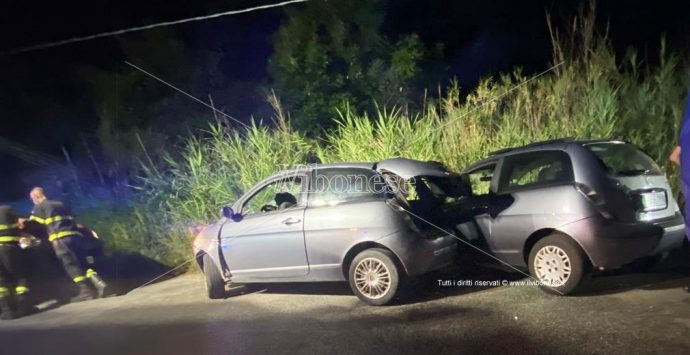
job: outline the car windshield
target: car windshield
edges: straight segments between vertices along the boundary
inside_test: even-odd
[[[616,175],[626,176],[645,175],[661,175],[662,171],[652,158],[631,144],[613,143],[598,143],[585,146],[596,155],[599,160],[609,173]]]

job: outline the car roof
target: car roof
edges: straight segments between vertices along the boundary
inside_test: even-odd
[[[344,162],[321,164],[311,164],[299,166],[292,169],[283,170],[273,175],[267,179],[283,176],[289,176],[290,174],[303,173],[314,170],[333,168],[356,168],[383,171],[387,171],[400,176],[406,180],[414,176],[447,176],[450,174],[443,164],[435,161],[423,161],[404,158],[389,158],[376,163],[370,162]]]
[[[506,148],[489,153],[487,157],[472,164],[463,170],[463,172],[467,172],[487,163],[498,159],[505,156],[520,153],[545,150],[562,150],[570,144],[587,145],[601,143],[614,143],[621,144],[626,142],[618,140],[604,139],[596,139],[586,140],[571,138],[561,138],[557,139],[535,142],[522,146]]]
[[[383,160],[376,164],[375,169],[380,172],[386,171],[402,177],[404,179],[409,179],[418,176],[448,176],[450,173],[442,163],[434,161],[423,161],[397,157]]]
[[[314,164],[309,164],[299,165],[293,168],[279,171],[263,180],[268,180],[283,176],[290,176],[290,174],[305,173],[309,171],[314,170],[332,168],[355,168],[368,169],[373,170],[375,164],[370,162],[336,162],[338,163]]]
[[[309,165],[312,169],[325,168],[362,168],[373,169],[375,164],[372,162],[340,162],[336,163],[319,164]]]

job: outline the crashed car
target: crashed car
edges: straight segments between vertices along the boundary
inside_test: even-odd
[[[202,229],[193,242],[194,255],[205,276],[208,296],[213,299],[224,297],[226,283],[241,283],[347,281],[358,298],[371,305],[388,304],[396,295],[404,278],[416,276],[452,263],[456,254],[457,239],[422,221],[427,217],[440,224],[445,218],[432,212],[461,194],[453,188],[459,176],[451,173],[439,163],[396,158],[374,163],[319,164],[280,172],[257,184],[230,206],[223,208],[221,220]]]
[[[659,258],[682,245],[684,237],[684,221],[665,175],[652,158],[633,145],[620,141],[562,139],[502,150],[468,167],[461,175],[472,191],[469,200],[473,210],[473,220],[458,224],[459,233],[470,242],[484,245],[494,255],[507,264],[528,268],[531,274],[546,290],[565,295],[576,290],[589,271],[617,268],[643,258]]]

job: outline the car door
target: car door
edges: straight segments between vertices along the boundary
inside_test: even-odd
[[[489,246],[495,255],[509,263],[519,265],[524,264],[523,251],[524,243],[532,233],[546,226],[553,226],[553,222],[563,210],[563,196],[568,196],[565,190],[572,189],[573,181],[572,163],[567,153],[559,150],[546,150],[516,154],[505,157],[497,170],[496,193],[490,196],[486,223],[490,224]]]
[[[365,240],[375,240],[398,229],[396,214],[385,202],[385,180],[372,169],[349,167],[330,167],[322,169],[314,169],[310,191],[309,206],[306,211],[305,236],[310,265],[310,270],[314,273],[313,277],[324,280],[342,279],[342,258],[351,246]]]
[[[306,175],[299,175],[286,178],[280,178],[267,182],[241,201],[238,221],[227,221],[221,231],[220,242],[222,254],[234,281],[252,280],[264,278],[282,278],[302,276],[308,274],[309,270],[304,242],[304,217],[306,202]],[[287,193],[295,197],[295,203],[282,204],[282,209],[275,203],[276,195]]]
[[[469,202],[463,212],[474,216],[474,218],[463,222],[456,225],[456,228],[465,239],[472,242],[476,242],[484,238],[490,247],[491,225],[491,218],[489,214],[489,210],[492,194],[492,183],[497,166],[496,162],[490,162],[463,174],[463,179],[470,185],[471,191],[471,195],[468,200]]]

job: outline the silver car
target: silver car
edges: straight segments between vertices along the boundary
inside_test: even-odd
[[[519,267],[527,267],[532,275],[548,290],[563,294],[574,291],[590,270],[616,268],[645,257],[657,258],[682,245],[684,237],[684,221],[665,175],[651,158],[633,145],[618,141],[581,141],[565,139],[538,143],[496,152],[466,169],[462,175],[464,181],[471,186],[472,194],[468,200],[473,209],[474,218],[456,226],[467,241],[483,245],[504,262]]]
[[[448,172],[441,164],[398,158],[374,163],[321,164],[283,171],[265,179],[247,192],[233,206],[223,208],[221,219],[203,229],[194,240],[194,252],[198,263],[205,275],[208,296],[213,299],[224,297],[226,283],[308,282],[347,281],[356,295],[370,305],[383,305],[394,299],[403,278],[416,276],[452,263],[456,254],[457,242],[455,238],[419,219],[431,218],[441,225],[444,219],[431,211],[461,194],[454,187],[460,176]]]

